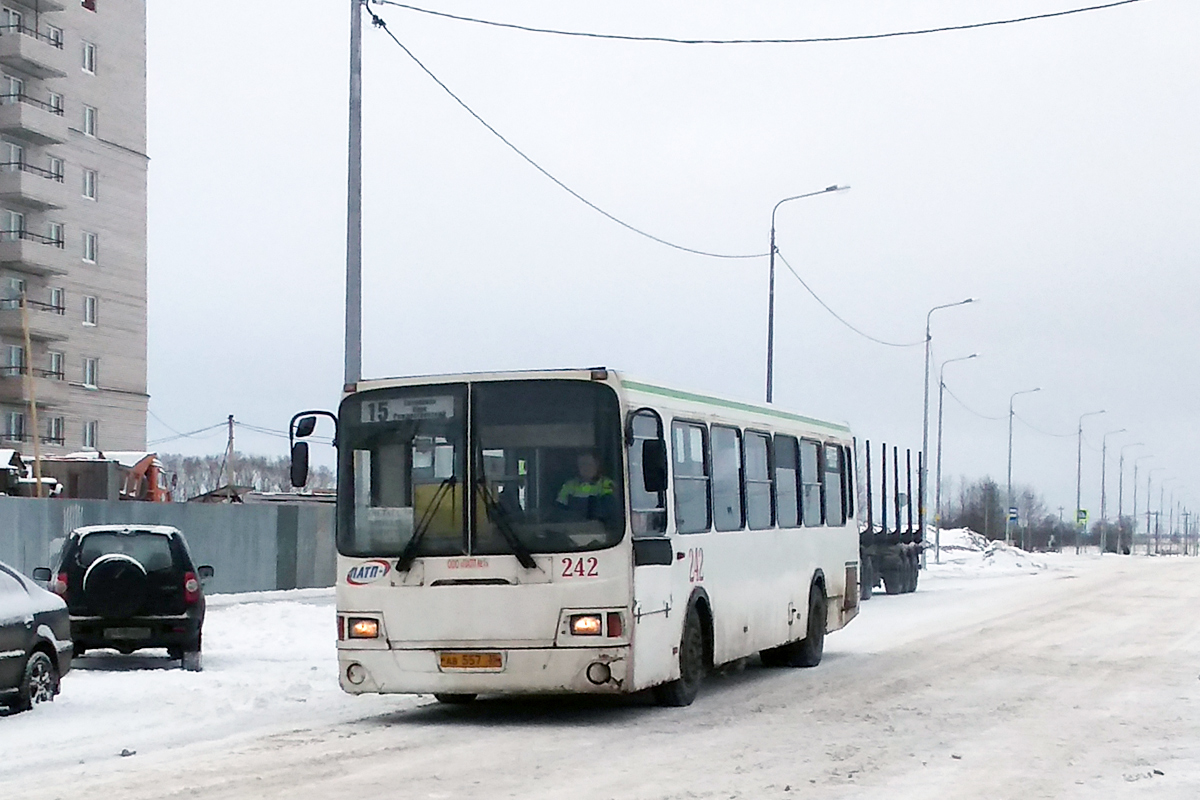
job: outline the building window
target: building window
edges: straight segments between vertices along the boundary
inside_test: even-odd
[[[47,237],[48,243],[61,249],[65,246],[64,233],[64,226],[60,223],[50,221],[47,225]]]
[[[17,345],[8,345],[6,351],[6,359],[5,373],[10,376],[23,374],[25,363],[25,351],[23,346]]]
[[[83,385],[95,389],[98,385],[98,359],[93,357],[85,357],[83,360]]]
[[[65,292],[64,288],[59,287],[50,289],[50,299],[49,303],[55,313],[61,315],[65,314],[66,309]]]
[[[6,416],[6,438],[18,441],[23,441],[25,437],[25,414],[19,411],[9,411]]]
[[[25,218],[23,213],[11,211],[5,211],[0,214],[0,222],[3,222],[3,227],[0,231],[0,240],[5,241],[16,241],[22,238],[25,230]]]
[[[88,421],[84,423],[83,432],[83,447],[87,448],[98,449],[98,421]]]
[[[8,104],[17,102],[24,97],[24,80],[11,76],[6,76],[6,93],[5,100]]]
[[[83,134],[90,136],[96,136],[97,120],[97,108],[85,105],[83,108]]]
[[[45,31],[45,37],[53,46],[59,49],[63,48],[64,38],[64,34],[62,29],[52,25],[47,25]]]
[[[8,277],[5,283],[5,299],[18,301],[25,295],[26,289],[26,282],[24,278]],[[19,303],[14,303],[12,307],[19,307]]]
[[[96,70],[96,44],[85,41],[82,44],[82,70],[86,73],[91,74],[95,74]]]
[[[63,96],[61,94],[54,92],[49,92],[47,102],[50,107],[51,112],[57,115],[62,115],[64,110]]]
[[[47,422],[47,433],[45,441],[52,444],[65,444],[65,439],[64,433],[65,427],[65,422],[64,417],[50,417]]]
[[[19,30],[23,28],[23,13],[9,8],[4,8],[0,20],[2,20],[4,28]]]
[[[64,365],[65,357],[62,352],[54,351],[48,351],[48,377],[55,380],[63,380],[65,376],[64,371]]]
[[[20,170],[21,166],[25,163],[25,151],[23,146],[10,142],[5,142],[3,147],[4,155],[4,159],[3,168],[7,171],[15,171]]]
[[[90,232],[84,232],[83,237],[83,261],[90,263],[96,263],[98,251],[98,235]]]
[[[97,196],[97,192],[98,174],[96,170],[86,169],[83,172],[83,197],[90,199],[95,200]]]
[[[94,296],[85,296],[83,308],[83,324],[93,326],[97,324],[98,310],[98,299]]]
[[[62,159],[54,156],[48,156],[48,170],[52,178],[56,181],[60,183],[64,181],[64,163]]]

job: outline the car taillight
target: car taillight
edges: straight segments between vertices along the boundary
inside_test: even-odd
[[[195,574],[191,572],[186,572],[184,578],[184,595],[185,603],[189,605],[196,603],[200,597],[200,583]]]
[[[51,582],[50,587],[51,591],[60,596],[66,597],[68,582],[68,577],[66,572],[60,572],[55,580]]]

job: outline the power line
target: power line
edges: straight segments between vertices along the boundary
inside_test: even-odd
[[[1048,436],[1058,438],[1072,438],[1078,434],[1073,432],[1062,434],[1046,431],[1034,425],[1030,422],[1014,412],[1015,417],[1028,427],[1038,433]]]
[[[161,444],[183,438],[196,438],[198,434],[209,432],[226,425],[228,423],[222,422],[208,427],[185,433],[178,433],[175,435],[161,438],[147,442],[148,446]],[[198,437],[201,438],[210,438],[208,437]]]
[[[635,42],[695,45],[811,44],[886,39],[984,28],[1035,21],[1108,9],[1135,3],[1142,0],[1122,0],[1096,5],[1021,17],[956,25],[868,34],[825,37],[728,39],[688,39],[658,36],[639,36],[541,28],[459,15],[419,7],[391,0],[370,0],[373,4],[391,6],[427,15],[488,26],[549,35]]]
[[[963,409],[976,416],[989,421],[1001,421],[1005,418],[1001,416],[989,416],[976,411],[967,405],[943,382],[943,386],[945,390]]]
[[[901,348],[920,346],[924,344],[924,340],[908,343],[899,343],[883,340],[866,333],[849,322],[835,311],[821,298],[810,287],[777,249],[776,254],[789,271],[821,306],[836,319],[848,328],[863,337],[873,342],[887,346]]]
[[[750,259],[767,257],[768,253],[734,254],[710,252],[681,245],[659,237],[626,222],[584,197],[535,161],[486,121],[444,83],[409,50],[388,28],[385,20],[366,8],[375,26],[382,29],[405,53],[413,62],[461,107],[497,138],[515,153],[551,181],[572,196],[603,216],[632,232],[663,245],[685,252],[708,257],[726,259]]]

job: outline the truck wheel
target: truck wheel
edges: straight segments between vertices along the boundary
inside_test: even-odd
[[[886,594],[891,595],[902,593],[904,589],[904,584],[902,579],[903,568],[886,569],[881,572]]]
[[[654,695],[660,706],[679,707],[690,705],[697,695],[707,669],[705,661],[704,632],[696,606],[690,604],[684,624],[679,653],[680,678],[654,687]]]
[[[911,569],[910,587],[908,592],[916,592],[919,580],[920,570],[919,554],[914,553],[913,561]]]
[[[860,592],[860,600],[869,600],[873,595],[873,588],[876,581],[873,568],[872,560],[869,556],[861,559]]]

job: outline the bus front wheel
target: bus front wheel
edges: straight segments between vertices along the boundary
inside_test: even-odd
[[[672,707],[688,706],[693,702],[698,692],[706,671],[704,633],[699,613],[696,607],[693,603],[688,610],[684,625],[679,652],[680,678],[654,687],[655,698],[660,705]]]

